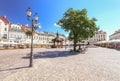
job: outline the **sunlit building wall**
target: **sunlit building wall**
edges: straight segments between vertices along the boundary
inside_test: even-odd
[[[120,29],[116,31],[111,35],[109,36],[109,40],[113,40],[120,39]]]
[[[7,42],[8,37],[9,25],[10,23],[6,17],[7,16],[0,16],[0,39],[6,39]]]
[[[99,31],[97,31],[93,37],[88,39],[88,42],[94,44],[97,42],[102,41],[106,41],[107,39],[107,33],[101,30]]]

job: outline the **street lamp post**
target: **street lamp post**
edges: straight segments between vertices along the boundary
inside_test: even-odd
[[[40,26],[41,25],[37,23],[39,17],[38,16],[36,12],[33,19],[30,19],[32,12],[30,8],[29,7],[26,11],[28,20],[32,25],[31,29],[32,27],[31,32],[32,30],[31,40],[31,46],[30,59],[29,67],[32,67],[33,65],[33,34],[34,30]]]

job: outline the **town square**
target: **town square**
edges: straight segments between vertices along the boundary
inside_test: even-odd
[[[29,64],[28,66],[29,61],[27,57],[30,49],[26,49],[8,50],[0,50],[0,80],[3,81],[97,81],[119,81],[120,79],[120,58],[119,60],[120,55],[119,50],[105,48],[101,48],[97,47],[95,48],[88,48],[88,49],[85,53],[73,54],[69,53],[69,48],[65,49],[66,48],[56,49],[45,49],[47,48],[37,49],[39,48],[34,49],[34,64],[33,68],[28,68]]]
[[[119,17],[120,11],[120,0],[96,0],[92,1],[74,0],[66,1],[68,0],[33,0],[1,0],[0,3],[0,81],[120,81],[120,25],[119,20],[120,22],[120,15]]]

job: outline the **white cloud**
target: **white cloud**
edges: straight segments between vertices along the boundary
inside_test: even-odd
[[[54,26],[59,27],[61,27],[55,23],[54,22]]]

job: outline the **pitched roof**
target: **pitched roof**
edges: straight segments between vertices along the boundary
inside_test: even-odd
[[[8,19],[4,16],[0,16],[0,18],[4,23],[9,24],[10,23]]]
[[[30,27],[25,25],[22,25],[21,27],[25,33],[26,32],[31,29],[30,28]]]
[[[31,27],[26,25],[22,25],[21,28],[22,28],[24,32],[26,32],[32,29],[31,28]],[[35,34],[39,34],[35,31],[34,32]]]

